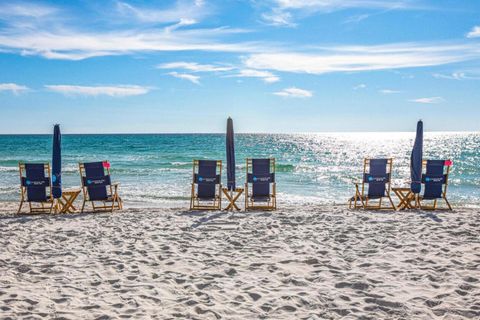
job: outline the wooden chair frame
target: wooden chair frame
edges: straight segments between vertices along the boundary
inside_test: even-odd
[[[190,210],[221,210],[221,205],[222,199],[221,201],[222,186],[221,182],[222,164],[222,160],[216,160],[216,171],[220,176],[220,183],[215,185],[217,189],[215,197],[211,202],[211,204],[207,204],[201,203],[205,201],[200,199],[195,191],[195,185],[197,184],[195,181],[195,176],[198,172],[200,160],[193,160],[193,169],[191,189]]]
[[[416,200],[416,207],[421,209],[424,210],[436,210],[438,209],[453,210],[453,209],[448,200],[446,196],[447,192],[448,185],[448,181],[450,170],[450,166],[445,166],[447,167],[445,175],[446,175],[445,183],[443,187],[442,195],[441,199],[443,199],[447,207],[448,208],[438,208],[438,200],[440,199],[435,199],[430,200],[430,199],[425,200],[420,194],[417,195]],[[423,160],[422,163],[422,174],[426,171],[427,161],[429,160]],[[426,205],[422,205],[422,201],[433,201],[433,204],[430,206]]]
[[[355,183],[355,196],[349,200],[349,208],[352,209],[352,202],[354,202],[353,208],[355,209],[359,208],[358,201],[360,200],[361,204],[361,208],[368,210],[396,210],[396,208],[390,194],[391,192],[391,185],[393,162],[393,158],[387,158],[387,172],[390,176],[389,180],[386,184],[385,196],[378,199],[378,204],[373,206],[369,205],[369,201],[377,199],[369,199],[367,194],[365,196],[365,182],[363,178],[361,183]],[[370,165],[370,158],[366,158],[364,161],[363,175],[365,175]],[[390,206],[382,206],[382,198],[386,198],[389,200]]]
[[[52,190],[51,171],[49,163],[44,163],[44,169],[47,173],[47,177],[49,180],[49,186],[47,187],[49,190],[49,195],[47,201],[43,202],[33,202],[41,204],[41,207],[36,206],[32,206],[32,202],[27,200],[27,187],[22,186],[22,178],[24,177],[24,173],[26,169],[25,167],[25,163],[19,163],[20,186],[21,192],[21,198],[19,208],[16,215],[26,214],[21,212],[24,201],[29,203],[29,214],[33,214],[50,213],[55,212],[55,199],[54,201]]]
[[[85,170],[84,163],[79,163],[79,169],[81,181],[81,187],[83,195],[83,202],[81,210],[82,214],[83,213],[87,202],[91,202],[93,212],[112,212],[115,210],[123,210],[123,202],[121,198],[118,193],[120,183],[112,183],[106,188],[109,188],[110,194],[109,198],[104,201],[90,200],[88,193],[88,187],[84,185]],[[110,170],[107,166],[106,172],[110,177]],[[99,202],[103,205],[96,205],[95,202]],[[113,204],[106,204],[110,202]],[[102,162],[107,162],[106,160]]]
[[[249,191],[249,185],[248,178],[248,174],[252,172],[253,165],[252,164],[252,158],[246,158],[246,172],[245,195],[245,210],[277,210],[276,199],[276,182],[271,182],[271,194],[269,195],[269,199],[265,205],[256,205],[253,199],[252,195]],[[270,173],[275,173],[275,158],[270,158]]]

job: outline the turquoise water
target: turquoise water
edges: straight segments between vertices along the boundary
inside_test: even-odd
[[[318,134],[236,134],[237,181],[241,186],[245,179],[245,157],[275,157],[277,161],[277,188],[279,195],[279,204],[344,204],[353,192],[352,183],[361,177],[363,157],[394,157],[393,185],[404,186],[409,176],[409,156],[415,133],[322,133]],[[78,171],[78,162],[111,160],[113,179],[121,183],[121,193],[127,205],[134,206],[146,205],[155,206],[187,207],[192,173],[192,159],[214,159],[225,160],[225,136],[221,134],[160,134],[156,135],[62,135],[63,167],[63,183],[65,187],[78,187],[80,183]],[[453,159],[453,164],[448,195],[453,204],[465,206],[479,206],[480,194],[480,133],[426,133],[424,142],[425,158]],[[51,135],[2,135],[0,139],[0,201],[19,200],[18,161],[35,162],[51,161]],[[224,182],[227,175],[223,172]]]

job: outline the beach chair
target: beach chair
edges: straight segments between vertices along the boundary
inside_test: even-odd
[[[191,191],[190,210],[221,210],[221,179],[222,161],[216,160],[193,160],[193,181],[191,187]]]
[[[19,163],[19,167],[21,187],[21,198],[19,208],[16,214],[22,214],[21,210],[24,203],[28,201],[29,207],[29,214],[50,213],[54,212],[54,199],[52,195],[51,176],[50,165],[47,163]]]
[[[449,172],[452,164],[452,160],[423,160],[422,165],[422,175],[422,184],[424,188],[423,195],[418,196],[418,206],[424,210],[432,210],[441,209],[437,207],[438,200],[443,199],[449,211],[453,209],[452,208],[446,196],[447,192]],[[433,205],[423,205],[422,202],[427,200],[428,201],[433,201]]]
[[[81,212],[84,212],[86,202],[90,202],[92,206],[93,212],[112,212],[115,210],[121,210],[124,206],[118,192],[119,183],[112,183],[110,173],[110,163],[107,161],[100,162],[79,163],[79,167],[83,196],[83,202]]]
[[[276,193],[275,170],[275,158],[265,159],[246,159],[246,172],[245,195],[245,210],[255,209],[258,210],[276,210]]]
[[[355,194],[349,201],[349,208],[351,209],[353,203],[353,208],[376,209],[376,210],[385,209],[389,209],[396,210],[395,206],[390,195],[391,187],[392,159],[365,159],[364,161],[363,178],[361,183],[355,183]],[[389,205],[385,206],[382,206],[382,201],[384,198],[388,198]],[[370,200],[378,200],[378,205],[369,205]]]

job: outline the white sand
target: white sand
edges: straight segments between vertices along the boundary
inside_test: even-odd
[[[154,209],[132,209],[113,214],[81,214],[18,218],[4,213],[0,214],[0,318],[20,318],[31,315],[41,318],[128,318],[247,319],[267,318],[272,319],[447,319],[480,318],[480,216],[478,210],[469,209],[431,214],[416,212],[387,213],[348,211],[344,206],[303,210],[292,208],[270,213],[192,213],[180,210]],[[12,211],[13,207],[0,202],[3,211]]]

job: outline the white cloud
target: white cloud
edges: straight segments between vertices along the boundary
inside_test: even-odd
[[[267,24],[274,26],[296,26],[296,24],[292,22],[292,16],[289,12],[285,12],[281,10],[275,9],[271,11],[273,12],[267,13],[263,13],[262,16],[263,21]]]
[[[390,9],[413,8],[412,1],[406,0],[336,0],[274,0],[278,7],[284,9],[304,9],[324,11],[328,12],[350,8],[371,8]]]
[[[434,73],[432,76],[438,79],[461,80],[479,80],[480,78],[480,76],[468,75],[464,72],[454,72],[451,74],[446,74]]]
[[[190,74],[174,72],[170,72],[169,75],[170,75],[177,78],[187,80],[195,84],[200,84],[199,80],[200,78],[201,77]]]
[[[360,15],[355,15],[348,18],[343,22],[345,23],[358,23],[370,17],[372,15],[368,14],[358,14]]]
[[[217,66],[209,64],[200,64],[193,62],[169,62],[171,63],[166,63],[158,65],[157,68],[162,69],[182,69],[187,70],[193,72],[220,72],[229,71],[233,69],[233,67],[225,66]]]
[[[354,85],[353,90],[355,90],[364,89],[368,86],[364,84],[360,84],[355,86]]]
[[[396,94],[401,92],[402,91],[387,89],[386,89],[379,90],[380,93],[385,94]]]
[[[31,3],[13,2],[9,2],[5,1],[4,3],[0,4],[0,20],[6,20],[8,21],[14,18],[16,19],[24,17],[27,18],[44,18],[47,16],[53,15],[59,11],[56,8],[49,6]]]
[[[281,79],[279,77],[268,71],[264,71],[251,69],[241,69],[237,74],[231,75],[229,76],[232,77],[244,77],[259,78],[265,82],[268,83],[272,83],[277,82]]]
[[[480,26],[475,26],[467,35],[468,38],[473,38],[480,37]]]
[[[39,55],[51,59],[79,60],[99,56],[132,54],[141,52],[178,51],[191,51],[195,50],[206,51],[233,52],[257,52],[262,49],[255,43],[225,43],[214,39],[233,33],[243,32],[243,30],[223,28],[211,29],[181,30],[167,32],[163,29],[152,29],[145,31],[130,30],[124,31],[94,32],[88,33],[73,31],[67,29],[53,32],[49,31],[33,30],[0,34],[0,48],[25,55]]]
[[[421,9],[422,7],[413,4],[412,0],[272,0],[270,5],[271,11],[261,15],[266,23],[277,26],[293,26],[297,25],[293,21],[294,18],[292,13],[302,16],[308,16],[317,13],[328,13],[348,9],[393,10],[404,9]],[[359,15],[348,22],[364,20],[369,15]]]
[[[119,13],[129,18],[133,17],[139,21],[145,23],[170,23],[179,21],[185,23],[181,25],[187,25],[195,23],[198,20],[205,17],[210,13],[207,9],[204,2],[205,1],[177,1],[173,6],[161,9],[157,9],[158,5],[154,6],[144,7],[135,6],[126,2],[118,1],[117,4],[117,9]]]
[[[110,7],[105,7],[101,15],[87,16],[87,18],[98,22],[91,27],[69,12],[53,7],[39,6],[25,2],[21,6],[0,4],[0,50],[23,55],[36,55],[51,59],[78,60],[101,56],[172,51],[258,52],[269,49],[256,42],[237,42],[227,41],[227,37],[235,34],[247,32],[247,30],[224,27],[185,28],[195,23],[196,19],[191,15],[189,10],[199,10],[205,6],[202,1],[182,1],[176,4],[175,10],[166,9],[161,11],[166,16],[157,16],[161,14],[149,8],[140,9],[121,2],[117,3],[121,14]],[[139,13],[151,14],[154,16],[144,16]],[[128,10],[122,15],[123,10]]]
[[[440,97],[436,96],[438,97],[429,97],[413,99],[412,99],[408,101],[413,102],[425,104],[436,104],[444,102],[445,100],[444,98]]]
[[[434,43],[399,43],[392,44],[369,46],[336,46],[319,48],[313,52],[306,53],[301,52],[268,53],[252,54],[244,59],[245,66],[254,69],[264,69],[298,73],[321,74],[335,72],[350,72],[380,70],[434,66],[476,59],[480,58],[480,44]]]
[[[29,88],[25,86],[16,84],[14,83],[0,83],[0,92],[5,91],[9,91],[15,94],[18,94],[26,91],[30,89]]]
[[[223,77],[244,77],[259,78],[267,83],[272,83],[276,82],[280,80],[280,78],[271,72],[267,71],[258,70],[250,69],[242,69],[238,70],[236,67],[230,66],[222,66],[207,64],[200,64],[193,62],[172,62],[158,65],[157,68],[162,69],[181,69],[196,73],[201,72],[217,72],[228,73]],[[189,74],[185,74],[174,72],[169,74],[171,75],[189,80],[195,83],[198,83],[198,77]],[[233,70],[237,73],[232,74]]]
[[[289,87],[291,88],[286,88],[280,91],[272,93],[275,95],[283,97],[302,98],[309,98],[313,96],[313,94],[311,91],[297,88],[295,87]]]
[[[148,93],[151,89],[151,88],[134,85],[105,86],[86,86],[64,85],[45,85],[45,87],[51,91],[61,93],[67,96],[99,96],[104,95],[114,97],[122,97],[142,95]]]

